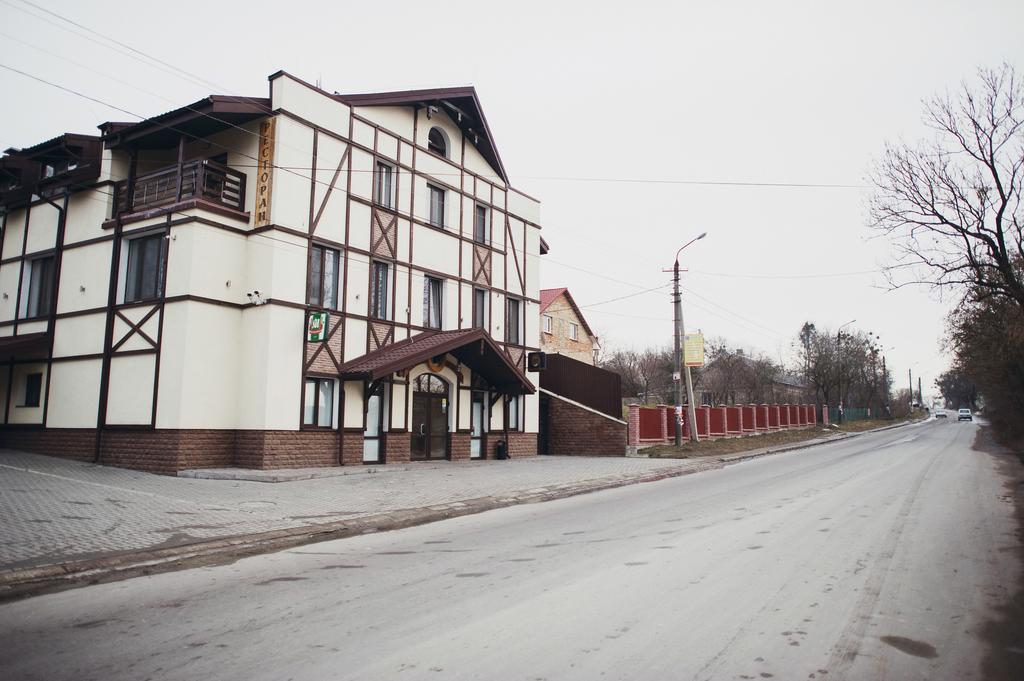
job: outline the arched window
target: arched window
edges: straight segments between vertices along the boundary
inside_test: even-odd
[[[432,374],[422,374],[414,381],[414,391],[416,392],[447,396],[448,390],[447,382],[439,376]]]
[[[438,127],[434,127],[429,131],[428,138],[428,149],[433,152],[446,158],[448,157],[448,146],[447,137],[444,132]]]

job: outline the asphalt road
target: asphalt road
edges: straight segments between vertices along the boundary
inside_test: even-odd
[[[1018,591],[1021,577],[1020,542],[1012,494],[1020,480],[1012,458],[972,449],[978,425],[938,421],[868,435],[823,447],[755,460],[716,471],[540,504],[505,509],[404,530],[317,544],[218,566],[89,587],[0,605],[0,668],[5,679],[492,679],[833,679],[837,680],[1013,678],[1008,670],[1024,668],[1024,642],[1015,647],[1006,606]]]

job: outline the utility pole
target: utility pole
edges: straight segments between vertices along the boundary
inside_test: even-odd
[[[912,369],[908,369],[908,376],[910,392],[910,407],[911,411],[913,410],[914,394],[913,390],[913,386]]]
[[[887,417],[889,414],[889,389],[887,375],[886,359],[883,354],[882,360],[883,378],[882,376],[883,384],[883,406],[885,407]]]
[[[691,374],[689,366],[684,366],[683,355],[683,337],[684,331],[681,301],[679,265],[679,253],[692,243],[705,237],[706,232],[693,239],[678,250],[676,256],[673,268],[674,337],[675,393],[675,419],[674,441],[676,448],[682,445],[682,425],[681,421],[682,401],[682,379],[684,374],[688,402],[687,415],[690,433],[690,439],[693,443],[698,441]]]
[[[922,385],[921,381],[922,381],[920,374],[918,380],[918,400],[919,404],[923,406],[923,398]]]
[[[844,368],[841,338],[842,340],[842,329],[856,321],[856,318],[840,326],[837,332],[837,350],[839,366],[839,374],[838,379],[839,393],[838,398],[839,402],[838,407],[838,421],[841,425],[843,421],[844,412],[842,386],[842,376]]]

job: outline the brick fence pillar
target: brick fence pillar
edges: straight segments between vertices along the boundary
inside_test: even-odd
[[[639,431],[640,407],[636,404],[630,404],[628,407],[628,427],[627,444],[630,446],[635,446],[639,444]]]

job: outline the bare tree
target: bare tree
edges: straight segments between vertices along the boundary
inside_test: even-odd
[[[893,238],[897,249],[897,261],[888,269],[894,287],[916,282],[945,286],[971,285],[982,296],[1006,296],[1024,308],[1024,279],[1020,265],[1024,256],[1024,215],[1021,202],[1024,189],[1024,84],[1009,64],[997,69],[980,69],[976,86],[964,83],[957,98],[939,95],[925,102],[925,122],[936,131],[935,138],[918,144],[889,146],[871,176],[876,191],[869,207],[874,227]]]

